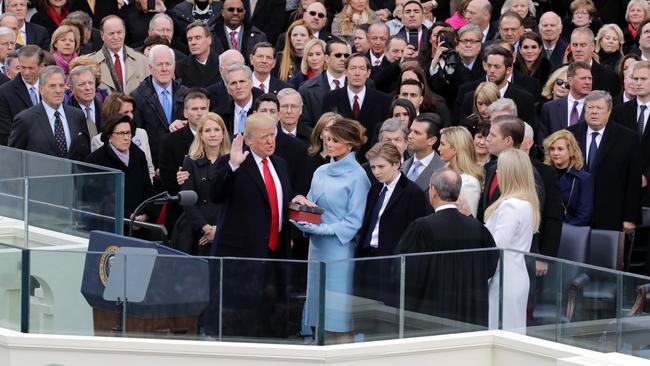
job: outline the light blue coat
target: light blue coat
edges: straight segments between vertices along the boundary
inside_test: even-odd
[[[351,330],[351,299],[354,264],[348,259],[354,258],[355,236],[362,225],[367,195],[370,187],[370,183],[364,170],[355,159],[354,153],[350,153],[338,161],[333,161],[318,168],[313,176],[311,188],[306,198],[325,210],[321,218],[321,224],[329,226],[334,235],[314,235],[310,236],[309,261],[321,261],[344,260],[326,264],[325,330],[335,332],[347,332]],[[308,326],[316,326],[318,321],[318,283],[318,264],[310,262],[308,270],[307,297],[305,306],[304,323]]]

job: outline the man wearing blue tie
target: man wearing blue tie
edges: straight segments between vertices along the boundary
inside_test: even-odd
[[[144,80],[140,84],[130,95],[136,100],[137,107],[134,113],[134,121],[137,127],[144,128],[148,133],[154,166],[158,169],[158,160],[162,139],[169,131],[169,125],[177,118],[182,118],[184,97],[188,89],[178,81],[174,80],[175,68],[174,50],[164,45],[157,45],[151,48],[149,55],[149,68],[151,75]]]
[[[240,134],[244,132],[248,114],[252,107],[254,99],[262,94],[260,90],[253,87],[253,72],[248,66],[236,63],[229,66],[223,74],[223,80],[230,98],[230,103],[216,106],[216,111],[223,119],[227,129],[231,135]]]
[[[585,115],[584,120],[568,128],[574,135],[579,143],[586,165],[585,169],[589,171],[593,179],[594,186],[593,211],[591,227],[595,229],[615,230],[632,233],[641,220],[641,175],[639,139],[635,132],[617,123],[610,122],[610,115],[612,111],[612,98],[607,92],[597,90],[589,93],[585,99]]]

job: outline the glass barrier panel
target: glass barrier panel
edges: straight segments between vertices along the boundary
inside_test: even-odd
[[[400,286],[401,270],[403,261],[401,257],[370,258],[327,263],[326,277],[325,312],[325,336],[328,344],[371,341],[400,338],[404,336],[400,331]],[[349,332],[343,332],[347,328]]]
[[[577,268],[567,273],[563,271],[564,267],[561,262],[551,260],[547,258],[541,259],[526,255],[526,262],[530,284],[527,308],[527,322],[526,335],[557,342],[559,329],[558,324],[567,323],[570,315],[566,314],[571,311],[568,305],[567,293],[571,280],[575,277]],[[548,266],[545,274],[537,275],[536,267],[544,265]]]
[[[221,310],[220,339],[224,341],[298,344],[316,344],[315,339],[318,333],[317,324],[309,321],[306,299],[306,286],[311,286],[312,277],[306,278],[307,272],[312,270],[311,263],[303,261],[289,261],[234,258],[223,258],[220,274],[221,291],[219,301]],[[315,279],[318,281],[318,273]]]
[[[29,178],[28,193],[28,218],[30,226],[30,231],[44,231],[53,235],[59,234],[87,238],[91,230],[98,230],[113,232],[122,228],[122,204],[121,192],[117,189],[122,178],[114,173],[93,173],[77,175],[65,175]],[[30,246],[48,245],[46,243],[30,243]]]
[[[621,280],[622,284],[620,309],[619,314],[620,318],[618,331],[620,335],[618,343],[618,352],[645,358],[650,358],[650,278],[636,275],[621,275]]]
[[[493,250],[446,252],[409,255],[404,256],[402,283],[404,290],[402,299],[404,312],[402,328],[404,337],[414,337],[487,330],[491,311],[498,313],[498,300],[494,306],[490,301],[490,297],[498,297],[498,286],[490,286],[490,280],[495,274],[500,252]]]
[[[49,250],[35,249],[30,250],[30,310],[29,333],[80,335],[88,336],[101,334],[93,333],[93,310],[82,291],[82,284],[93,284],[100,285],[101,279],[96,275],[85,274],[85,269],[91,261],[100,257],[102,253],[87,252],[82,248],[72,249]]]
[[[572,277],[566,294],[569,304],[573,309],[570,319],[565,323],[559,323],[559,336],[557,342],[603,352],[615,352],[617,348],[617,336],[616,331],[618,291],[617,274],[613,271],[572,262],[563,262],[562,267],[563,273],[576,275],[572,276],[565,275],[565,277]]]
[[[21,289],[22,271],[22,250],[18,248],[0,245],[0,327],[17,331],[21,331],[21,297],[22,293]]]
[[[24,200],[26,179],[22,178],[16,178],[12,179],[6,179],[0,180],[0,243],[5,244],[19,246],[24,246],[25,240],[24,231],[25,227],[24,218],[24,212],[25,202]]]

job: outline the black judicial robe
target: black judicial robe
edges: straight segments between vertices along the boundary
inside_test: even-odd
[[[464,322],[470,325],[488,326],[488,280],[495,273],[498,256],[496,251],[487,251],[453,254],[432,254],[407,256],[405,263],[405,310]],[[418,219],[407,228],[396,249],[397,254],[434,252],[456,250],[494,248],[495,242],[487,228],[473,217],[463,215],[457,209],[449,208]]]

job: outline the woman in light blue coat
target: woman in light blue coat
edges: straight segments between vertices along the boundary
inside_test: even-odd
[[[339,119],[324,130],[324,146],[331,161],[317,169],[313,176],[311,187],[306,199],[300,196],[295,198],[293,202],[313,207],[317,206],[324,209],[320,225],[291,221],[304,233],[310,235],[309,261],[326,261],[325,302],[325,330],[333,333],[328,340],[344,337],[349,339],[352,328],[351,303],[353,272],[353,263],[355,244],[355,235],[362,225],[365,207],[365,201],[370,187],[370,183],[364,170],[356,160],[355,154],[365,142],[364,129],[358,122],[346,119]],[[318,322],[319,290],[318,263],[310,263],[308,270],[307,296],[303,319],[305,325],[315,327]]]

